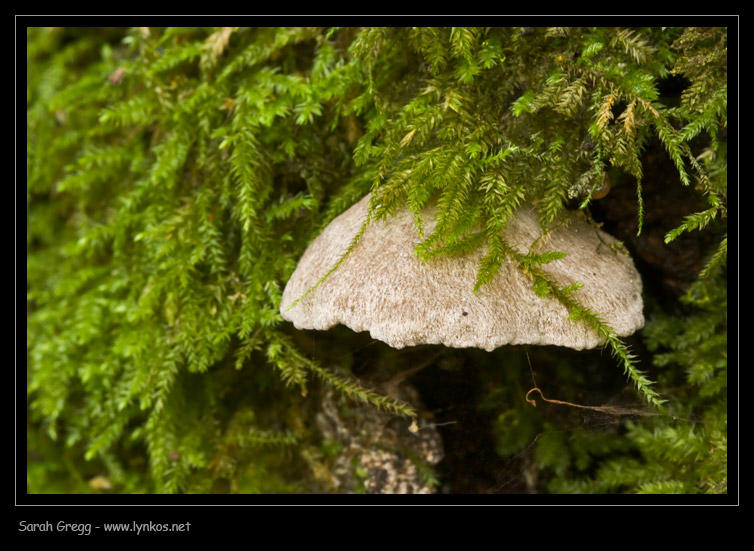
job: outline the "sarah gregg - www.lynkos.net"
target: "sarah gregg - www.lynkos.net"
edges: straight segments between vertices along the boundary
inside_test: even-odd
[[[47,521],[40,523],[33,523],[25,521],[20,521],[18,531],[23,532],[61,532],[80,535],[90,535],[93,530],[108,532],[127,532],[139,534],[143,533],[166,532],[189,532],[191,523],[190,522],[180,523],[158,523],[152,522],[142,523],[138,523],[134,521],[129,523],[105,523],[94,525],[91,523],[76,523],[61,521],[54,523]]]

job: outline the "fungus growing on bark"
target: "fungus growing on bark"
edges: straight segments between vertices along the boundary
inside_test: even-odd
[[[489,351],[506,344],[558,345],[577,349],[592,348],[604,344],[604,340],[587,324],[569,319],[569,310],[553,296],[538,296],[528,276],[517,266],[507,260],[493,279],[474,292],[475,279],[486,247],[462,255],[440,256],[423,261],[412,253],[421,240],[415,228],[413,213],[405,208],[386,220],[371,222],[357,244],[337,269],[315,288],[311,290],[340,259],[362,227],[368,213],[369,199],[369,194],[329,224],[304,253],[282,296],[281,314],[298,328],[325,330],[342,323],[355,331],[369,331],[371,336],[395,348],[424,344],[442,344],[452,347],[476,347]],[[544,240],[534,207],[526,206],[519,209],[504,231],[506,242],[519,253],[528,253],[535,241],[544,245],[545,250],[566,252],[566,256],[540,266],[541,271],[560,287],[580,282],[583,286],[571,295],[584,307],[594,312],[620,336],[628,336],[644,325],[641,279],[630,257],[611,247],[617,240],[591,225],[576,212],[575,219],[548,232]],[[426,235],[434,229],[433,207],[428,207],[423,213]]]

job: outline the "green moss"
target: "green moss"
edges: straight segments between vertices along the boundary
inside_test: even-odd
[[[320,438],[313,422],[318,384],[333,385],[341,394],[396,414],[415,415],[415,409],[336,374],[327,363],[348,364],[328,352],[320,362],[299,350],[298,336],[279,316],[280,292],[308,243],[329,221],[370,190],[374,196],[372,219],[385,218],[406,203],[417,214],[430,200],[438,201],[438,225],[416,249],[422,257],[455,253],[487,243],[491,249],[479,268],[480,287],[509,259],[530,270],[539,294],[555,296],[607,338],[620,366],[649,403],[659,407],[662,395],[638,367],[634,355],[593,312],[584,311],[570,296],[571,286],[558,288],[536,271],[543,259],[513,253],[499,233],[519,204],[535,201],[544,227],[564,208],[591,208],[591,192],[607,170],[636,188],[636,230],[646,221],[643,201],[644,149],[658,139],[691,198],[706,203],[666,235],[668,242],[701,229],[713,230],[716,241],[681,314],[658,312],[644,333],[659,371],[686,372],[683,389],[666,404],[673,415],[636,424],[625,435],[642,455],[635,467],[657,475],[617,480],[608,466],[593,481],[614,477],[603,489],[725,491],[725,478],[716,469],[725,463],[726,320],[719,303],[727,287],[727,151],[722,134],[727,127],[727,31],[723,28],[331,28],[28,28],[27,33],[27,278],[28,486],[30,492],[103,491],[103,475],[114,492],[266,492],[315,491],[309,483]],[[552,489],[588,488],[570,479],[584,470],[586,442],[544,440],[536,458],[554,478]],[[682,446],[707,446],[704,452],[667,457],[649,450],[672,429]],[[500,452],[509,454],[532,438],[501,431]],[[672,76],[688,85],[666,103],[659,89]],[[625,449],[617,443],[611,456],[601,444],[593,456],[618,462]],[[703,429],[690,431],[687,418],[710,417]],[[528,415],[517,410],[512,415],[530,435]],[[557,458],[563,446],[573,448],[567,460]]]

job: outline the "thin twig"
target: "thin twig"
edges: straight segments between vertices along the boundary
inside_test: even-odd
[[[572,403],[569,402],[546,398],[542,392],[537,386],[528,391],[525,398],[527,402],[536,407],[536,401],[529,398],[530,394],[535,391],[539,393],[542,399],[547,402],[552,403],[585,409],[595,410],[613,415],[631,415],[654,416],[663,415],[659,413],[637,409],[609,406],[590,406]]]

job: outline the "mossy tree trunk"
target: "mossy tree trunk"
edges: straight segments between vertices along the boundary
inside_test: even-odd
[[[32,492],[573,492],[726,493],[727,483],[727,28],[180,28],[28,28],[27,36],[27,491]],[[476,285],[481,288],[508,261],[537,273],[535,260],[513,256],[500,234],[517,207],[532,202],[544,228],[566,209],[582,209],[627,246],[644,280],[646,328],[622,340],[555,286],[545,293],[564,301],[580,322],[609,337],[606,349],[579,353],[552,347],[511,347],[489,352],[428,346],[398,351],[341,327],[325,333],[297,331],[279,315],[281,292],[308,243],[335,217],[370,192],[376,197],[372,218],[388,218],[404,205],[416,212],[437,200],[437,225],[416,250],[424,259],[487,245]],[[534,385],[547,397],[590,409],[538,400],[536,409],[525,398]]]

